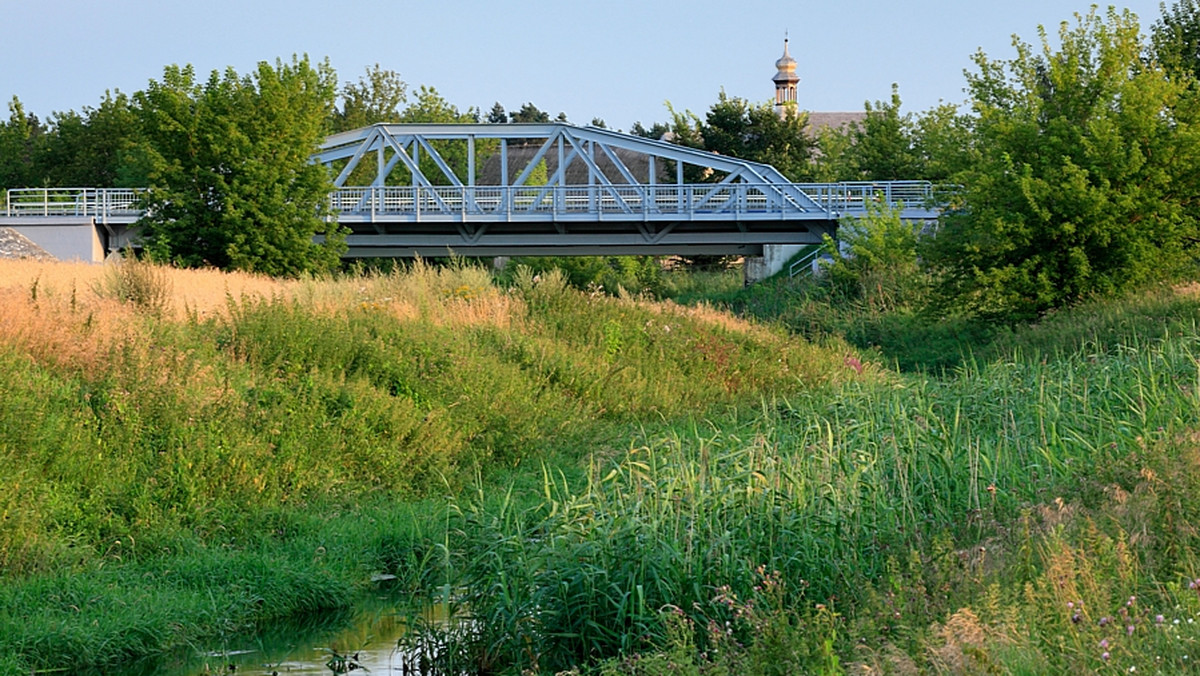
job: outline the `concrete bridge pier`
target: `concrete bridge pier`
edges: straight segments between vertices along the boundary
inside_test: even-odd
[[[94,217],[86,216],[65,216],[43,217],[28,217],[7,219],[5,225],[23,236],[59,260],[69,261],[99,262],[105,260],[106,246]]]
[[[782,245],[763,245],[763,255],[747,257],[744,263],[744,284],[748,286],[762,281],[782,271],[787,263],[807,245],[802,245],[780,244]]]

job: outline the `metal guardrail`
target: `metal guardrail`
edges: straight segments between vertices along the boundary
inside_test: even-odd
[[[139,195],[146,191],[139,189],[54,188],[10,189],[6,191],[5,216],[11,217],[64,216],[95,217],[102,219],[111,216],[139,216],[141,211],[138,205]]]
[[[814,268],[816,261],[820,258],[823,248],[819,245],[814,245],[811,250],[801,255],[791,262],[789,266],[788,273],[789,278],[794,278],[802,274],[806,276],[812,276],[814,273]]]
[[[877,201],[892,205],[932,205],[939,197],[934,185],[925,181],[792,184],[811,199],[821,211],[815,212],[791,201],[780,200],[772,184],[743,183],[670,185],[500,186],[347,187],[334,190],[329,199],[334,212],[366,218],[409,216],[416,220],[429,216],[465,219],[472,216],[514,218],[574,216],[603,218],[618,215],[685,219],[691,216],[716,215],[751,220],[776,220],[790,218],[835,218],[865,212],[868,202]],[[110,217],[130,218],[142,215],[138,203],[144,189],[43,188],[7,190],[4,214],[9,217],[54,216],[92,216],[102,221]]]

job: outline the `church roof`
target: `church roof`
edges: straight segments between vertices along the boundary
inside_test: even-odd
[[[822,128],[827,128],[844,131],[850,127],[859,125],[866,119],[867,113],[863,110],[858,112],[808,112],[809,128],[815,132]]]

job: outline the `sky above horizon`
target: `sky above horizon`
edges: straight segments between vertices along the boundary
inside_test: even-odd
[[[39,0],[0,0],[5,36],[0,42],[0,119],[8,119],[7,103],[16,95],[28,111],[46,120],[55,112],[95,107],[108,89],[132,93],[161,78],[165,65],[193,65],[201,76],[230,67],[245,75],[258,63],[305,53],[316,61],[328,58],[342,84],[357,81],[373,63],[397,72],[412,90],[428,84],[462,110],[477,106],[485,115],[496,101],[512,112],[527,102],[581,124],[600,117],[612,128],[628,129],[636,120],[648,125],[668,118],[667,104],[703,115],[722,92],[758,103],[773,99],[774,62],[782,53],[785,32],[798,65],[800,108],[813,111],[862,111],[865,102],[889,99],[892,83],[898,83],[905,111],[920,112],[943,102],[960,103],[972,55],[981,48],[993,60],[1013,57],[1012,35],[1037,45],[1039,24],[1054,36],[1060,23],[1090,9],[1087,0],[1014,0],[986,3],[952,0],[796,2],[690,0],[582,2],[457,0],[393,2],[357,0],[336,3],[307,0],[211,0],[183,3],[172,0]],[[1160,16],[1159,0],[1129,0],[1116,6],[1138,14],[1145,34]]]

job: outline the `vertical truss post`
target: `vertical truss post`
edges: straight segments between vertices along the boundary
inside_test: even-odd
[[[467,185],[473,188],[476,182],[475,175],[476,171],[475,162],[475,137],[473,134],[468,136],[467,140],[468,156],[468,180]]]

